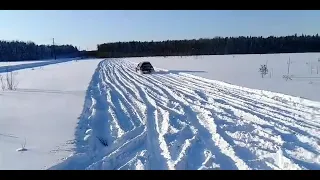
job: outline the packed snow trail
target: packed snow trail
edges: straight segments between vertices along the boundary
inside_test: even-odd
[[[150,75],[148,74],[142,75],[134,71],[136,64],[125,60],[115,60],[111,59],[100,62],[89,87],[87,97],[77,133],[78,154],[71,156],[62,163],[55,166],[50,169],[86,169],[90,170],[105,169],[196,169],[200,170],[211,169],[320,169],[320,103],[270,92],[249,89],[178,72],[172,73],[162,70]]]

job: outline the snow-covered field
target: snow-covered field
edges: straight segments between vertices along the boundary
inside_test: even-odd
[[[320,99],[316,92],[318,87],[314,77],[313,83],[295,80],[285,81],[282,77],[286,72],[286,62],[289,55],[292,62],[291,72],[295,75],[303,76],[308,74],[308,66],[303,62],[316,61],[319,54],[292,54],[288,55],[260,55],[212,56],[177,58],[138,58],[72,61],[53,65],[48,65],[41,68],[19,70],[17,77],[19,84],[17,91],[7,92],[0,92],[0,169],[87,169],[91,170],[106,169],[320,169],[320,102],[314,101],[273,92],[251,89],[214,80],[215,79],[253,88],[260,88],[305,97],[316,100]],[[150,61],[156,67],[157,73],[150,75],[142,75],[133,71],[138,61]],[[268,58],[268,66],[274,73],[262,79],[258,72],[260,64],[264,63]],[[19,152],[15,151],[24,143],[25,137],[27,151]],[[297,66],[301,58],[301,67]],[[300,89],[293,91],[289,88]]]
[[[176,72],[184,72],[210,79],[222,81],[237,85],[251,88],[271,91],[306,98],[312,100],[320,101],[320,61],[317,60],[320,58],[320,53],[303,53],[299,54],[278,54],[256,55],[222,55],[214,56],[182,57],[171,57],[133,58],[129,58],[132,62],[150,61],[155,67],[169,69]],[[260,66],[267,63],[269,73],[263,80],[259,71]],[[286,82],[282,75],[287,75],[288,67],[287,63],[290,57],[290,70],[289,74],[293,76],[292,80]],[[317,74],[317,66],[318,68],[318,74]]]
[[[12,91],[0,92],[0,169],[44,169],[57,163],[72,153],[74,148],[74,131],[77,125],[78,119],[82,110],[86,90],[99,60],[95,60],[87,61],[83,60],[78,62],[66,62],[61,64],[45,66],[40,68],[19,70],[15,76],[18,83],[18,90]],[[15,150],[21,147],[26,139],[26,147],[27,151],[21,152]]]

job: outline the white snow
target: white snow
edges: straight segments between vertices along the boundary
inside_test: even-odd
[[[0,169],[44,169],[53,165],[59,162],[64,158],[68,157],[74,150],[75,146],[74,141],[74,135],[78,120],[82,109],[86,91],[88,84],[97,65],[100,60],[84,60],[76,62],[70,62],[54,65],[45,66],[41,68],[35,68],[34,70],[28,69],[17,71],[16,80],[19,82],[17,91],[12,91],[0,92]],[[22,148],[25,137],[26,143],[25,147],[28,151],[17,152],[18,148]]]
[[[149,61],[155,66],[159,68],[169,69],[173,73],[183,72],[199,76],[210,79],[222,81],[233,84],[250,88],[265,90],[301,97],[313,100],[320,101],[320,74],[320,53],[298,53],[296,54],[286,54],[242,55],[227,55],[205,56],[170,57],[134,58],[129,58],[129,60],[134,62]],[[270,73],[263,79],[258,71],[261,65],[266,64],[266,62]],[[290,81],[285,81],[282,75],[287,75],[288,69],[287,63],[290,57],[291,62],[290,67],[290,75],[294,75],[294,78]],[[317,66],[318,68],[318,74],[317,74]]]
[[[201,170],[216,169],[320,169],[320,99],[317,78],[300,81],[296,78],[286,82],[282,77],[286,72],[286,63],[290,56],[292,63],[291,74],[301,77],[306,76],[318,77],[317,72],[310,73],[305,62],[316,64],[319,54],[302,54],[213,56],[189,57],[128,58],[120,59],[72,61],[30,69],[19,70],[17,77],[19,84],[17,91],[0,92],[0,169],[85,169],[89,170],[112,169],[135,169],[139,170],[150,169],[197,169]],[[134,71],[136,64],[145,60],[150,61],[156,68],[156,73],[142,75]],[[268,59],[268,68],[273,69],[273,74],[262,79],[258,71],[259,67]],[[24,138],[26,139],[25,151],[15,151],[19,148],[23,148]],[[300,97],[306,97],[313,100],[308,100]],[[220,81],[232,83],[228,84]]]
[[[157,72],[151,75],[142,75],[134,71],[136,64],[124,59],[111,59],[100,63],[91,83],[82,116],[79,123],[81,128],[77,137],[77,144],[83,147],[79,153],[50,168],[53,169],[85,169],[90,170],[119,169],[320,169],[319,158],[320,149],[318,145],[320,132],[320,103],[271,92],[250,89],[175,71],[166,71],[157,69]]]

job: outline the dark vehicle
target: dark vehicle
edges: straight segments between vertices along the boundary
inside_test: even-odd
[[[135,68],[136,72],[140,72],[139,71],[143,74],[149,74],[155,71],[154,70],[154,69],[150,62],[144,61],[146,62],[140,62],[136,68],[136,70]]]

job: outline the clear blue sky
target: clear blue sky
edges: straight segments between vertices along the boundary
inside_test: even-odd
[[[99,11],[95,10],[89,11],[82,11],[78,10],[68,11],[18,11],[16,10],[10,11],[0,10],[0,39],[5,40],[13,40],[32,41],[38,44],[51,44],[53,36],[57,44],[70,44],[78,46],[82,49],[96,49],[96,45],[100,43],[122,41],[141,40],[139,41],[178,39],[209,38],[217,36],[259,36],[299,34],[315,34],[320,32],[320,11],[247,11],[243,10],[225,11],[197,11],[193,10],[161,11],[131,11],[127,10],[121,11]]]

